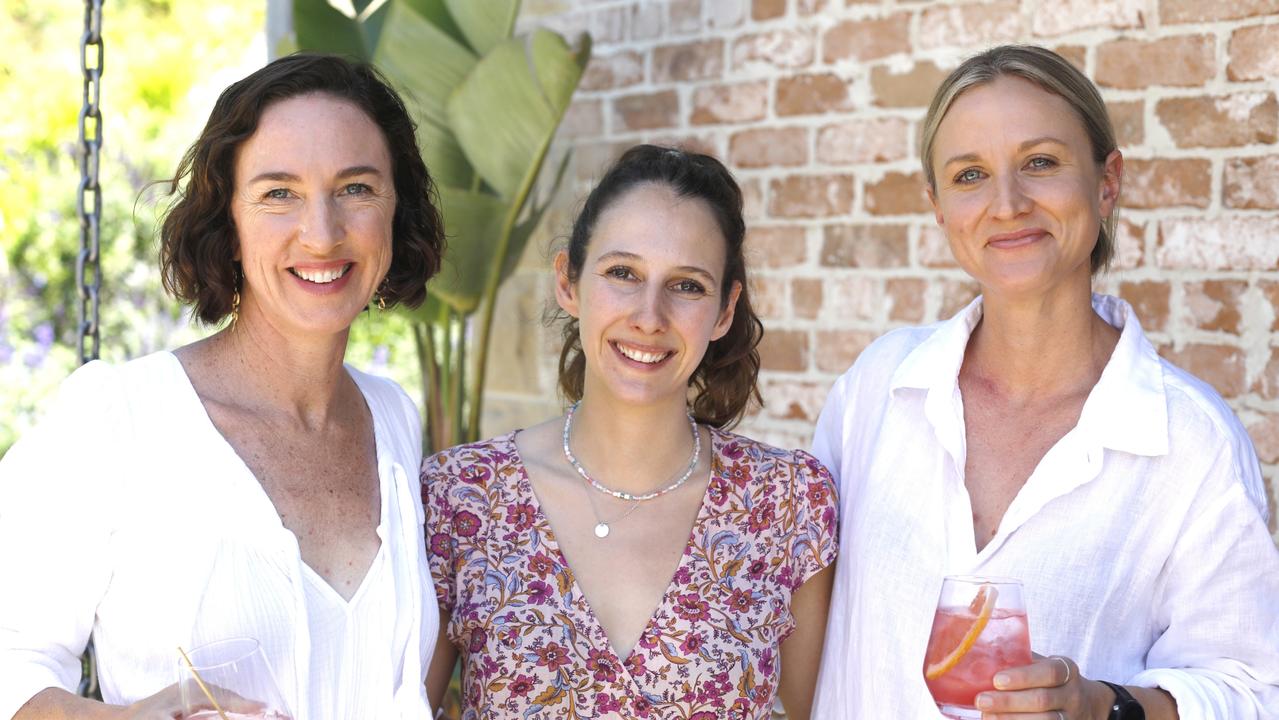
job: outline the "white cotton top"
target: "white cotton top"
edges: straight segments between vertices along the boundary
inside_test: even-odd
[[[841,544],[814,717],[826,719],[939,719],[922,675],[924,654],[943,575],[976,574],[1017,577],[1024,583],[1032,649],[1039,654],[1074,658],[1087,678],[1164,689],[1175,697],[1182,720],[1244,720],[1279,717],[1279,553],[1266,528],[1266,503],[1256,455],[1242,425],[1212,388],[1157,356],[1128,304],[1116,298],[1094,295],[1094,311],[1122,333],[1102,376],[1087,398],[1077,425],[1048,451],[1008,508],[994,537],[979,553],[975,547],[970,499],[964,483],[965,433],[958,374],[970,334],[982,316],[980,297],[948,322],[890,332],[867,348],[834,386],[818,422],[813,451],[839,482]]]
[[[408,718],[430,717],[423,681],[438,630],[438,610],[430,583],[421,531],[424,518],[416,478],[421,453],[419,417],[409,398],[393,382],[349,369],[373,416],[382,507],[378,533],[383,542],[362,591],[334,623],[333,598],[316,601],[294,534],[285,527],[260,484],[212,424],[177,358],[166,351],[116,366],[101,362],[87,364],[65,381],[50,412],[0,460],[0,573],[7,587],[0,594],[0,716],[8,719],[38,691],[53,686],[73,691],[80,674],[79,656],[92,630],[98,654],[102,695],[111,704],[129,704],[176,682],[177,649],[221,638],[246,635],[258,638],[296,720],[367,717]]]

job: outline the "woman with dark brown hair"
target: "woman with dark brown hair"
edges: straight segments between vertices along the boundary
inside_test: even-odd
[[[412,474],[420,462],[420,427],[413,403],[395,383],[359,372],[342,363],[352,321],[367,308],[420,303],[440,260],[443,230],[410,119],[397,95],[372,68],[330,56],[300,55],[279,59],[225,90],[171,185],[177,196],[161,230],[161,260],[166,287],[208,325],[227,321],[223,329],[194,344],[120,364],[90,363],[67,380],[51,413],[10,451],[0,466],[0,572],[0,718],[174,718],[186,711],[175,685],[179,649],[246,635],[258,642],[293,718],[419,718],[429,715],[423,684],[438,622],[421,536],[422,510]],[[72,696],[89,633],[95,638],[104,704]]]
[[[835,502],[829,474],[805,452],[785,451],[728,432],[757,396],[758,343],[763,332],[747,293],[741,191],[726,169],[711,157],[643,144],[626,151],[590,194],[574,225],[569,245],[555,256],[556,300],[566,316],[559,382],[570,405],[565,415],[499,438],[451,449],[426,460],[422,475],[430,559],[441,609],[441,633],[428,683],[433,699],[441,696],[458,652],[463,656],[463,717],[508,718],[539,717],[768,718],[779,695],[791,717],[807,718],[814,688],[835,552]]]

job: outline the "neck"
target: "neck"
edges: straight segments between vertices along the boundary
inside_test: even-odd
[[[1118,331],[1096,315],[1091,306],[1091,282],[1068,291],[1030,297],[1026,296],[1012,297],[996,293],[983,295],[983,317],[971,336],[965,355],[963,373],[988,384],[1013,401],[1044,400],[1088,391],[1096,383],[1119,337]]]
[[[684,403],[669,403],[657,406],[619,407],[597,400],[588,392],[575,411],[571,428],[570,447],[577,460],[596,481],[612,489],[635,494],[643,494],[665,486],[686,470],[693,451],[694,442]]]
[[[221,367],[220,373],[232,380],[226,386],[234,389],[231,401],[242,406],[257,408],[269,413],[289,415],[307,427],[321,427],[334,417],[347,381],[343,361],[349,329],[330,336],[310,336],[284,332],[259,314],[246,309],[233,327],[223,330],[208,340],[210,357]]]

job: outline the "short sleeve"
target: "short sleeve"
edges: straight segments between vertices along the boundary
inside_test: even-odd
[[[815,457],[804,451],[795,451],[792,465],[791,492],[795,502],[795,520],[789,546],[789,553],[792,566],[792,587],[796,589],[814,575],[833,563],[838,552],[837,521],[838,502],[835,483],[830,473]]]
[[[455,464],[455,455],[446,450],[424,459],[420,476],[422,497],[425,514],[424,536],[427,549],[429,567],[440,609],[451,613],[456,605],[458,565],[458,539],[453,527],[454,510],[451,505],[450,490],[454,479],[459,476]]]

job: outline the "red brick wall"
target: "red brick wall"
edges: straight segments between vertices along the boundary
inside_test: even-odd
[[[523,25],[543,24],[570,35],[586,29],[595,39],[595,54],[560,143],[575,149],[576,185],[565,190],[541,247],[565,233],[574,206],[609,159],[635,141],[680,142],[727,159],[747,193],[754,290],[766,322],[763,385],[767,408],[744,425],[743,431],[786,446],[805,446],[829,385],[872,339],[890,328],[945,318],[973,297],[974,285],[956,266],[927,209],[916,159],[918,126],[937,82],[964,57],[990,44],[1014,41],[1044,44],[1067,56],[1099,84],[1112,112],[1127,161],[1117,267],[1098,284],[1132,301],[1153,341],[1175,362],[1210,382],[1230,401],[1252,434],[1269,481],[1273,509],[1279,454],[1279,20],[1279,0],[1019,0],[928,2],[908,0],[525,0]],[[497,384],[487,430],[500,431],[554,409],[553,331],[519,329],[513,321],[508,328],[518,347],[540,354],[533,382]],[[533,252],[503,303],[524,318],[549,294],[545,254]]]

